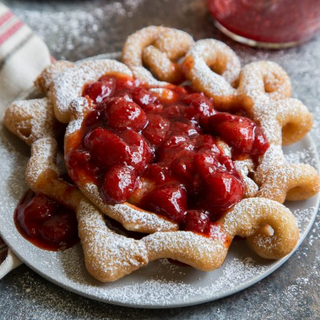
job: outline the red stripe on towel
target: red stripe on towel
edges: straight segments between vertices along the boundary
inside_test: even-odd
[[[14,34],[24,25],[22,21],[19,21],[13,25],[0,36],[0,45],[1,45],[7,40]]]
[[[13,13],[9,11],[10,12],[7,12],[3,15],[0,17],[0,27],[13,17]]]

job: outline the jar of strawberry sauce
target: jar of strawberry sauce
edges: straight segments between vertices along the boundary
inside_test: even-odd
[[[235,40],[249,45],[273,48],[283,48],[293,46],[301,43],[313,37],[320,29],[320,0],[207,0],[208,9],[215,19],[215,23],[220,30]]]

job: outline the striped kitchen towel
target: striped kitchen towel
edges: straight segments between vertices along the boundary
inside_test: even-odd
[[[42,40],[33,34],[30,28],[28,27],[11,12],[7,7],[0,3],[0,112],[3,113],[3,109],[23,91],[31,87],[35,78],[50,62],[50,54],[47,47]]]
[[[29,27],[28,27],[11,12],[7,7],[0,3],[0,121],[2,121],[5,109],[21,92],[30,88],[38,74],[51,62],[50,52],[44,42],[33,33]],[[4,242],[0,237],[0,279],[11,270],[22,263],[13,255],[10,249],[8,250]]]

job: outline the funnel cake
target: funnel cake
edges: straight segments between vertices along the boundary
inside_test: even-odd
[[[8,109],[5,116],[5,124],[11,131],[31,146],[31,154],[26,173],[27,181],[31,189],[75,211],[87,269],[92,276],[103,282],[114,281],[159,258],[174,259],[204,271],[214,270],[223,264],[234,236],[244,237],[253,250],[260,256],[267,259],[278,259],[290,253],[297,244],[299,233],[296,221],[290,210],[280,203],[286,199],[293,200],[307,199],[319,191],[319,179],[316,169],[304,164],[290,164],[285,161],[281,146],[300,140],[311,128],[312,118],[306,107],[300,101],[290,98],[291,90],[290,79],[282,68],[274,63],[265,61],[252,63],[242,68],[236,54],[223,43],[210,39],[194,42],[186,32],[160,27],[149,27],[139,31],[128,38],[122,54],[124,64],[110,59],[77,63],[59,62],[48,67],[37,79],[36,85],[47,98],[14,102]],[[64,157],[69,176],[75,185],[71,184],[63,177],[59,162],[59,152],[55,131],[58,121],[67,124],[64,141]],[[112,220],[116,220],[127,230],[143,233],[138,239],[116,232]],[[192,86],[176,86],[185,79],[189,79]]]
[[[61,178],[61,172],[57,163],[58,146],[53,134],[47,134],[44,129],[41,134],[32,140],[31,157],[28,163],[26,174],[28,184],[34,192],[41,193],[74,210],[77,214],[79,234],[84,251],[86,266],[89,272],[97,279],[104,282],[114,281],[126,275],[156,259],[163,258],[169,258],[176,259],[204,271],[208,271],[220,267],[224,260],[232,240],[235,235],[246,237],[256,252],[263,257],[271,259],[278,259],[292,250],[298,238],[298,231],[294,217],[287,208],[273,201],[265,199],[251,199],[243,200],[214,225],[209,238],[190,231],[157,232],[138,240],[133,239],[116,233],[107,226],[104,216],[77,188]],[[270,224],[275,231],[273,236],[257,233],[266,223]],[[29,105],[22,102],[22,106],[18,115],[13,111],[14,107],[9,108],[8,115],[16,117],[24,113],[24,108]],[[45,123],[52,123],[56,120],[48,112]],[[33,131],[38,129],[32,124],[29,128],[30,132],[34,137]],[[46,107],[51,109],[51,104],[47,103]],[[39,102],[31,101],[34,105]],[[20,134],[17,129],[16,134]]]
[[[243,200],[238,204],[224,217],[216,223],[209,238],[190,231],[162,232],[157,232],[138,240],[133,239],[116,233],[107,226],[103,214],[95,208],[87,198],[76,188],[59,178],[60,173],[56,163],[57,144],[54,138],[46,137],[35,141],[32,146],[31,156],[27,169],[27,180],[30,187],[36,192],[40,192],[57,201],[75,210],[77,214],[79,234],[84,251],[86,266],[91,275],[103,282],[114,281],[159,258],[172,258],[190,265],[200,270],[207,271],[213,270],[221,266],[226,256],[229,247],[234,236],[239,235],[247,238],[254,251],[264,258],[277,259],[285,255],[293,249],[298,238],[298,230],[295,219],[289,210],[282,205],[271,200],[254,198]],[[273,236],[258,232],[266,223],[272,226],[274,232]]]

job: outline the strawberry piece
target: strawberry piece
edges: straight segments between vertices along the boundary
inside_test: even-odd
[[[118,130],[123,130],[129,128],[138,131],[142,130],[145,126],[147,122],[147,118],[145,113],[136,103],[128,101],[124,98],[119,97],[109,103],[105,109],[105,116],[107,120],[108,125],[112,128]]]
[[[243,197],[244,191],[244,187],[242,182],[233,175],[227,172],[214,172],[211,174],[206,175],[205,179],[207,190],[205,197],[205,203],[207,207],[214,210],[217,206],[221,210],[225,210],[229,208],[236,203],[238,203]]]
[[[180,119],[182,117],[181,110],[183,107],[179,105],[175,104],[171,105],[170,105],[166,107],[165,107],[163,112],[166,117],[171,120]]]
[[[106,78],[104,81],[96,82],[87,85],[83,93],[83,96],[89,96],[94,102],[95,103],[99,103],[103,101],[106,98],[110,96],[114,93],[116,83],[115,78]]]
[[[266,152],[270,145],[261,127],[255,127],[255,137],[252,148],[251,153],[253,155],[260,156],[264,154]]]
[[[116,87],[114,93],[115,96],[118,96],[122,94],[123,93],[127,93],[135,88],[135,82],[133,79],[126,76],[117,76],[116,79]]]
[[[49,199],[41,194],[40,194],[38,195],[37,195],[32,199],[30,201],[27,205],[24,210],[24,216],[26,220],[38,222],[43,222],[51,218],[52,214],[57,210],[57,206],[55,202]]]
[[[243,153],[250,153],[253,146],[254,137],[254,133],[255,123],[250,120],[251,119],[246,118],[225,113],[218,113],[210,118],[210,131],[220,136],[230,145],[235,148],[238,152]]]
[[[101,111],[97,109],[100,108],[101,103],[100,105],[99,103],[96,110],[94,110],[88,115],[86,119],[85,124],[88,127],[90,127],[96,124],[100,121],[101,121]]]
[[[170,127],[170,122],[166,119],[160,115],[156,114],[148,114],[147,117],[149,122],[147,126],[143,131],[142,133],[151,144],[157,145],[161,144],[164,140]]]
[[[68,173],[73,182],[79,182],[79,178],[83,177],[84,173],[87,176],[92,176],[94,177],[97,173],[98,175],[101,168],[100,168],[96,166],[90,161],[91,157],[89,152],[85,150],[77,149],[68,154],[66,158],[66,162],[68,169]]]
[[[194,156],[195,162],[195,167],[197,168],[197,172],[204,178],[211,175],[215,172],[217,171],[218,163],[217,157],[215,153],[209,150],[205,151],[199,152]]]
[[[184,156],[190,156],[191,151],[194,149],[194,146],[189,138],[182,135],[173,136],[167,140],[158,148],[157,153],[158,161],[170,166],[175,160]]]
[[[192,137],[193,136],[199,133],[199,127],[190,121],[183,122],[177,121],[175,121],[171,123],[170,130],[170,134],[173,135],[183,135]]]
[[[147,164],[153,160],[153,154],[149,146],[143,136],[132,130],[129,129],[119,132],[119,135],[128,146],[128,149],[130,156],[127,161],[127,164],[132,166],[136,169],[138,173],[141,173],[145,168]]]
[[[186,190],[182,186],[177,183],[173,183],[175,184],[170,184],[161,186],[157,188],[152,191],[147,195],[146,204],[146,209],[152,211],[162,214],[168,217],[174,221],[178,223],[182,222],[184,218],[185,212],[187,208],[187,194]]]
[[[91,158],[93,162],[99,166],[107,167],[108,168],[116,164],[122,164],[130,162],[130,150],[125,142],[118,136],[112,132],[106,129],[100,127],[91,131],[85,136],[83,141],[85,146],[91,153]]]
[[[217,155],[221,153],[221,152],[216,143],[216,142],[215,138],[210,135],[206,134],[201,134],[203,135],[198,135],[195,139],[195,144],[196,148],[195,150],[199,153],[203,152],[206,153],[210,153],[215,154]]]
[[[58,244],[67,243],[70,239],[74,238],[74,237],[77,232],[77,222],[75,214],[71,210],[65,209],[64,212],[59,211],[59,214],[55,215],[50,219],[44,222],[39,229],[39,233],[42,237],[44,239],[51,243]]]
[[[219,171],[223,171],[228,172],[238,177],[239,177],[239,174],[236,169],[234,163],[230,157],[224,155],[220,155],[218,159],[219,159],[218,165],[217,166]]]
[[[104,202],[112,205],[125,202],[131,195],[134,190],[136,180],[137,176],[134,170],[124,165],[115,165],[106,173],[104,177],[102,186],[100,190],[102,198]]]
[[[138,104],[139,106],[143,108],[151,104],[155,104],[160,103],[156,100],[158,99],[150,92],[144,88],[136,88],[132,93],[132,97],[134,102]]]
[[[195,169],[194,166],[194,157],[189,153],[178,157],[172,162],[171,166],[171,170],[175,173],[174,174],[181,178],[186,180],[187,181],[192,181]]]
[[[158,184],[162,184],[165,182],[166,182],[171,179],[171,174],[170,170],[166,167],[160,165],[156,163],[153,163],[148,165],[145,172],[144,171],[144,176],[154,181]]]
[[[184,111],[184,114],[186,118],[198,121],[202,124],[207,121],[207,119],[211,116],[213,116],[216,112],[213,107],[213,102],[212,100],[201,93],[193,93],[185,96],[182,100],[187,106]]]
[[[184,229],[187,230],[201,233],[205,233],[207,230],[208,226],[210,222],[209,214],[206,212],[202,210],[188,210],[186,215],[185,218],[185,225]]]
[[[18,211],[17,220],[24,231],[29,237],[41,239],[51,244],[58,244],[67,243],[69,240],[74,239],[77,233],[77,222],[76,217],[73,211],[61,206],[54,201],[41,194],[39,194],[32,197],[26,205],[21,207]]]

